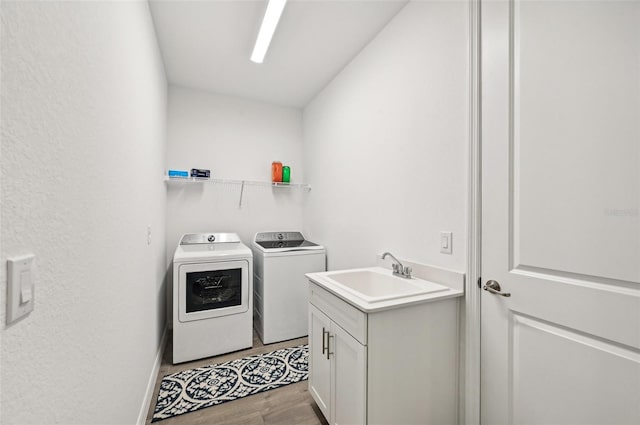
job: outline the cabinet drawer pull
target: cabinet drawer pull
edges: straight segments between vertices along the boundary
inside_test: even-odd
[[[327,335],[329,334],[328,330],[327,332],[323,326],[322,331],[322,353],[323,355],[328,351],[328,347],[326,342],[325,335]]]
[[[332,338],[335,336],[330,335],[328,331],[327,333],[327,345],[326,356],[327,360],[329,360],[331,354],[335,354],[332,352],[330,352],[330,338]]]

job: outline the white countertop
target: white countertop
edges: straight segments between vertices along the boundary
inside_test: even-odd
[[[439,287],[437,292],[431,292],[372,302],[367,301],[364,297],[359,297],[356,292],[344,286],[332,279],[332,275],[341,274],[347,272],[352,272],[369,271],[379,273],[393,277],[391,270],[380,267],[364,268],[332,271],[326,272],[309,273],[305,275],[309,280],[365,313],[369,313],[397,308],[411,305],[442,300],[456,297],[460,297],[464,295],[464,291],[447,285],[447,282],[435,282],[415,277],[411,279],[411,283],[433,287],[434,284]]]

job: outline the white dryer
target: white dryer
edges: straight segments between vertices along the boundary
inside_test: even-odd
[[[237,234],[231,233],[207,233],[205,234],[184,234],[176,250],[173,261],[173,363],[179,363],[252,347],[252,290],[253,263],[251,250],[241,242]]]
[[[251,248],[254,254],[254,328],[264,344],[302,337],[308,335],[308,282],[305,273],[326,271],[326,252],[324,247],[306,240],[301,232],[262,232],[255,235]]]

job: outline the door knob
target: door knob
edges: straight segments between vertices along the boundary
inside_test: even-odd
[[[485,290],[489,292],[494,294],[499,295],[506,297],[510,297],[511,295],[510,293],[502,292],[501,293],[501,289],[500,285],[497,281],[493,280],[489,280],[483,288]]]

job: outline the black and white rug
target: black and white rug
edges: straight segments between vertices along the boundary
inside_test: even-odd
[[[273,389],[308,379],[308,344],[295,347],[282,349],[264,354],[238,359],[223,363],[184,371],[165,376],[161,383],[152,422],[165,419]]]

